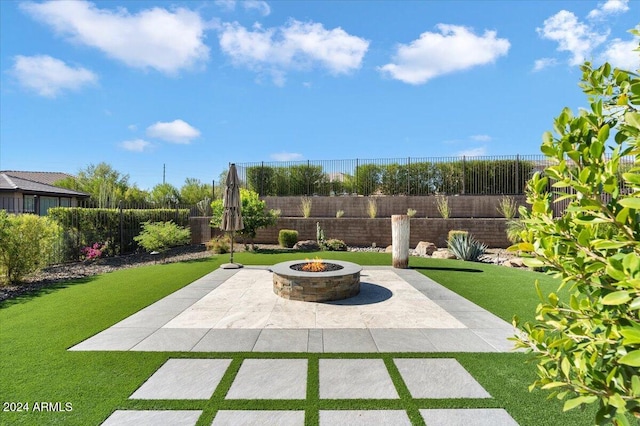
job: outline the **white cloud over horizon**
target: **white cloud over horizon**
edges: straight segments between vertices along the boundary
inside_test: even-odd
[[[484,134],[477,134],[479,135],[474,135],[470,136],[470,139],[475,141],[484,142],[488,142],[492,140],[492,137],[488,135]]]
[[[321,23],[303,22],[292,19],[283,26],[265,29],[259,23],[248,29],[236,22],[223,24],[219,35],[220,49],[231,58],[235,66],[245,66],[254,71],[268,73],[277,85],[283,84],[287,72],[291,70],[305,70],[317,67],[325,68],[332,74],[347,74],[361,67],[363,58],[368,49],[369,41],[349,34],[340,27],[328,30]]]
[[[54,98],[65,90],[79,90],[85,86],[95,84],[98,80],[98,76],[94,73],[86,68],[69,66],[63,61],[47,55],[26,56],[18,55],[14,57],[14,64],[11,70],[12,75],[17,79],[20,85],[44,97]]]
[[[270,155],[270,159],[271,158],[276,161],[292,161],[299,160],[303,159],[303,155],[299,153],[294,153],[283,152],[279,153],[275,153]]]
[[[638,47],[639,42],[637,37],[632,39],[633,40],[624,41],[618,38],[616,38],[609,43],[602,55],[602,60],[608,62],[615,67],[631,71],[635,71],[640,69],[640,55],[637,51],[633,51]]]
[[[587,17],[590,19],[601,19],[609,15],[624,13],[629,10],[628,3],[629,0],[608,0],[604,3],[599,4],[597,8],[590,11]]]
[[[456,155],[458,157],[477,157],[486,156],[487,152],[487,148],[485,146],[481,146],[483,147],[471,148],[464,150],[458,151]]]
[[[498,38],[495,31],[486,31],[480,36],[473,33],[472,29],[463,26],[443,24],[436,25],[438,32],[423,32],[419,38],[407,44],[399,44],[391,62],[378,69],[392,78],[414,85],[422,84],[438,76],[469,69],[478,66],[494,63],[499,57],[507,55],[511,43],[505,38]]]
[[[192,140],[200,136],[200,131],[181,119],[177,119],[171,122],[157,122],[146,129],[146,133],[148,137],[160,139],[169,142],[181,144],[190,144]]]
[[[537,72],[550,67],[557,65],[558,61],[554,58],[550,58],[546,57],[545,58],[541,58],[534,61],[534,65],[532,70],[533,72]]]
[[[252,11],[255,10],[263,16],[268,16],[271,12],[270,7],[267,2],[259,0],[243,0],[242,3],[243,8],[248,11]]]
[[[136,139],[134,140],[130,140],[124,141],[119,144],[121,148],[128,151],[135,152],[144,152],[148,150],[153,147],[153,143],[140,139]]]
[[[82,0],[80,1],[48,1],[41,3],[26,2],[20,4],[20,8],[34,19],[51,27],[57,34],[74,43],[98,49],[111,58],[122,62],[128,66],[143,69],[153,69],[169,75],[175,75],[179,70],[195,68],[209,59],[209,49],[204,43],[204,33],[206,25],[198,13],[184,8],[176,8],[172,11],[159,7],[148,9],[132,14],[122,7],[113,10],[98,8],[95,4]]]

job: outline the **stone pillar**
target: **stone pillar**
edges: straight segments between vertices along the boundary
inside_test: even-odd
[[[410,233],[410,219],[408,215],[392,215],[391,219],[392,229],[392,267],[397,268],[404,269],[408,268]]]

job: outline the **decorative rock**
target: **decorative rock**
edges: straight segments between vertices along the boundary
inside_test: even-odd
[[[317,251],[321,250],[319,245],[316,241],[312,240],[304,240],[296,243],[293,248],[294,250],[307,251]]]
[[[432,258],[445,259],[456,259],[456,256],[454,255],[446,249],[442,250],[438,250],[436,251],[432,254]]]
[[[415,249],[416,255],[421,256],[431,256],[437,249],[436,245],[435,244],[430,242],[420,241],[417,245]]]
[[[522,268],[526,268],[526,264],[525,266],[522,258],[511,258],[513,259],[506,260],[502,265],[507,267]]]

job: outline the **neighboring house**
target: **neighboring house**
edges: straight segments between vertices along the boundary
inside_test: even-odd
[[[90,194],[53,186],[54,182],[70,177],[67,173],[46,172],[0,171],[0,208],[10,213],[33,213],[43,216],[47,214],[49,208],[58,206],[65,207],[79,206],[80,202],[89,198]]]

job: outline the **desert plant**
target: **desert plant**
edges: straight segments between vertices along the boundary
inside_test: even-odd
[[[325,240],[325,236],[324,231],[321,227],[320,222],[317,222],[316,225],[316,240],[319,245],[322,245]]]
[[[300,208],[303,218],[307,218],[311,217],[312,203],[312,199],[306,196],[301,198],[301,204]]]
[[[5,210],[0,210],[0,283],[14,284],[19,282],[28,274],[36,271],[45,265],[48,253],[53,252],[53,246],[61,238],[61,227],[54,221],[48,218],[28,214],[20,215],[8,215]]]
[[[410,208],[408,208],[407,211],[407,216],[409,216],[411,218],[415,216],[417,212],[417,210]]]
[[[436,203],[437,209],[442,218],[447,219],[450,217],[451,211],[448,199],[446,196],[442,195],[437,195],[436,198]]]
[[[563,301],[559,292],[545,297],[538,288],[540,300],[535,321],[521,325],[516,317],[513,322],[524,330],[516,337],[517,348],[525,348],[536,353],[538,379],[529,387],[548,390],[559,399],[566,399],[564,411],[595,402],[599,405],[593,424],[631,425],[628,413],[640,419],[640,323],[638,316],[640,305],[640,97],[640,77],[634,73],[612,68],[607,62],[596,69],[587,61],[582,66],[582,89],[587,95],[590,108],[581,110],[577,116],[566,107],[554,121],[554,133],[546,132],[540,149],[552,162],[542,173],[535,173],[527,187],[527,199],[530,209],[520,208],[520,215],[528,230],[522,233],[523,242],[513,248],[531,253],[534,257],[525,261],[528,266],[545,267],[561,280],[560,288],[568,288],[570,296]],[[555,217],[549,184],[562,190],[562,198],[570,203],[560,217]],[[633,159],[634,167],[621,174],[619,168],[626,155]],[[598,224],[608,224],[612,229],[601,228]]]
[[[229,252],[230,248],[230,240],[228,236],[220,236],[215,238],[214,238],[209,241],[205,243],[206,248],[216,254],[224,254]]]
[[[487,248],[485,244],[478,242],[473,236],[466,233],[456,233],[451,236],[448,241],[448,248],[458,259],[466,261],[479,261],[481,257],[485,252]]]
[[[454,236],[459,235],[468,235],[468,231],[462,230],[451,230],[448,232],[447,241],[451,240]]]
[[[526,231],[526,225],[523,221],[516,219],[510,219],[512,220],[507,220],[506,225],[506,230],[507,238],[513,245],[522,241],[522,237],[521,235],[523,231]]]
[[[204,198],[196,203],[196,206],[201,216],[209,216],[211,213],[211,198],[207,197]]]
[[[328,251],[347,251],[348,247],[344,241],[337,239],[330,239],[325,241],[324,241],[322,245],[322,249]]]
[[[336,218],[340,218],[344,216],[344,210],[337,210],[336,214]]]
[[[377,200],[374,198],[368,198],[367,212],[370,218],[376,218],[377,214]]]
[[[510,196],[503,196],[498,203],[497,210],[505,219],[509,220],[514,218],[517,213],[518,205],[514,198]]]
[[[174,247],[188,244],[190,241],[190,230],[186,228],[177,225],[171,221],[166,222],[146,222],[142,224],[143,231],[133,239],[140,244],[143,248],[149,252],[162,252]]]
[[[291,248],[298,242],[298,236],[299,234],[297,230],[281,229],[278,236],[278,242],[282,247]]]

